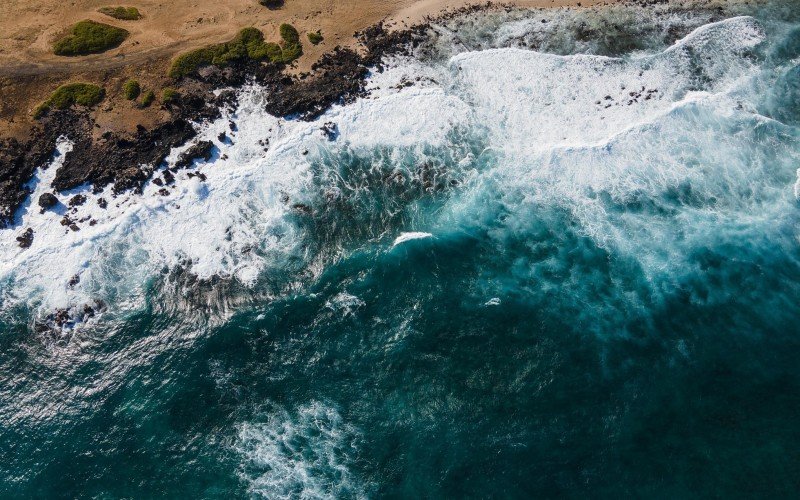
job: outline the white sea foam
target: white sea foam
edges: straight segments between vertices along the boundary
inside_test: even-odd
[[[409,241],[433,237],[432,233],[422,232],[404,232],[399,235],[394,241],[392,247],[397,246],[401,244]]]
[[[295,413],[279,410],[268,416],[264,422],[249,422],[240,425],[235,449],[242,455],[244,462],[240,472],[241,477],[248,483],[250,493],[256,496],[270,498],[298,498],[311,499],[334,498],[366,498],[366,492],[363,485],[350,468],[355,456],[359,433],[354,427],[346,423],[336,409],[318,401],[300,407]]]
[[[494,134],[498,147],[508,154],[541,152],[557,147],[578,147],[602,143],[619,133],[652,121],[672,109],[679,103],[726,90],[755,67],[744,55],[745,51],[765,38],[754,18],[738,17],[701,27],[668,49],[658,54],[632,58],[613,58],[583,54],[562,56],[512,48],[497,49],[459,54],[451,59],[450,65],[456,76],[456,86],[476,107],[482,121]],[[697,75],[698,68],[702,69],[703,75]]]
[[[346,316],[353,314],[355,310],[365,305],[364,301],[356,296],[343,292],[336,295],[326,302],[325,307],[331,310]]]

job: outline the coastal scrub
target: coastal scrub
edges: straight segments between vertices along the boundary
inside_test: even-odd
[[[136,7],[122,7],[124,6],[112,7],[109,6],[98,9],[98,12],[119,20],[137,20],[142,18],[142,16]]]
[[[166,104],[172,103],[177,101],[180,96],[176,89],[167,87],[162,90],[162,102]]]
[[[248,60],[268,60],[274,63],[288,63],[302,55],[302,46],[299,41],[299,35],[296,29],[290,25],[282,24],[280,30],[282,41],[281,45],[270,42],[265,42],[262,32],[255,28],[251,27],[243,29],[230,41],[218,44],[211,45],[180,55],[173,63],[169,71],[169,76],[176,79],[192,74],[202,67],[211,65],[220,66],[225,66],[234,61]]]
[[[151,90],[149,90],[143,94],[140,103],[140,107],[143,108],[149,107],[155,99],[155,93]]]
[[[55,55],[70,56],[84,55],[103,52],[118,46],[126,39],[129,34],[127,30],[106,24],[88,20],[84,20],[73,25],[68,34],[57,40],[53,45]]]
[[[96,85],[85,83],[70,83],[58,87],[48,99],[37,107],[34,113],[34,118],[39,118],[52,108],[61,109],[66,109],[75,104],[90,107],[95,105],[101,102],[106,95],[104,89]]]
[[[317,45],[322,42],[324,38],[323,37],[320,31],[315,31],[317,32],[309,32],[307,35],[309,40],[313,45]]]
[[[128,100],[134,100],[140,95],[141,89],[140,85],[138,81],[133,79],[126,81],[122,88],[124,96]]]

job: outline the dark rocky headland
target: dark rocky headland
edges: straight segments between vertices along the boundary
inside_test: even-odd
[[[24,142],[13,138],[0,139],[0,227],[13,226],[15,213],[31,192],[25,187],[38,167],[45,167],[53,156],[58,138],[64,136],[73,141],[73,148],[65,156],[52,184],[53,192],[61,192],[89,183],[97,193],[110,186],[114,195],[127,191],[140,191],[144,184],[161,165],[172,148],[185,144],[197,135],[193,124],[218,118],[223,107],[236,105],[236,91],[228,91],[215,95],[213,91],[240,87],[251,81],[265,86],[269,96],[265,109],[273,115],[292,119],[313,120],[334,104],[350,102],[363,94],[369,67],[380,67],[381,58],[387,55],[401,53],[418,44],[427,29],[425,24],[401,31],[390,31],[381,23],[355,35],[365,47],[363,55],[346,48],[337,47],[314,64],[310,73],[292,77],[285,73],[283,64],[245,60],[235,61],[225,67],[208,66],[176,83],[181,99],[164,104],[169,112],[170,120],[149,129],[139,125],[134,134],[125,135],[108,131],[101,134],[88,109],[75,107],[49,111]],[[182,157],[182,163],[191,163],[193,150],[198,149],[196,157],[208,156],[208,151],[201,146],[188,150]]]

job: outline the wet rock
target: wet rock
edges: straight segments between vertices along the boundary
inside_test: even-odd
[[[301,203],[297,203],[291,206],[296,211],[304,214],[309,215],[313,212],[310,206]]]
[[[72,288],[80,282],[80,276],[77,274],[76,274],[69,280],[68,285],[71,289]]]
[[[115,194],[131,189],[140,193],[144,183],[152,173],[152,168],[162,163],[164,159],[171,149],[184,143],[196,134],[190,123],[182,118],[167,123],[148,131],[140,130],[134,138],[113,136],[111,140],[92,143],[90,134],[85,133],[75,135],[73,149],[65,155],[64,163],[57,173],[52,186],[58,191],[71,189],[87,182],[101,186],[113,184]],[[140,169],[139,165],[149,165]]]
[[[334,141],[338,138],[339,134],[338,127],[336,123],[332,122],[326,122],[320,129],[329,141]]]
[[[364,94],[364,80],[368,72],[364,59],[356,53],[348,49],[337,48],[331,53],[326,54],[313,67],[315,72],[313,77],[303,80],[279,80],[273,83],[266,106],[267,111],[276,116],[296,116],[305,120],[312,120],[324,113],[331,105],[338,102],[347,103]]]
[[[160,178],[157,177],[152,180],[152,182],[157,186],[163,186],[164,184],[163,180]]]
[[[175,178],[173,174],[169,170],[165,170],[163,174],[164,180],[164,181],[167,185],[171,185],[175,183]]]
[[[50,193],[43,193],[38,200],[38,205],[44,210],[50,209],[58,204],[58,199],[54,194]]]
[[[210,160],[215,146],[211,141],[199,141],[181,154],[175,164],[175,169],[188,168],[196,159],[202,159],[206,162]]]
[[[218,135],[217,137],[220,142],[226,142],[228,138],[226,133],[224,131],[219,134]]]
[[[81,206],[81,205],[85,204],[86,200],[87,199],[85,195],[79,194],[74,196],[68,201],[68,205],[71,207]]]
[[[19,247],[24,248],[28,248],[32,245],[34,234],[33,229],[29,227],[19,236],[16,237]]]
[[[13,138],[7,139],[0,139],[0,228],[5,227],[12,222],[14,213],[31,193],[24,185],[31,179],[36,168],[46,165],[55,151],[55,142],[59,131],[41,128],[32,130],[30,139],[24,143],[20,142]]]
[[[102,209],[106,209],[107,207],[107,202],[104,198],[100,198],[96,201],[98,202],[98,206]]]

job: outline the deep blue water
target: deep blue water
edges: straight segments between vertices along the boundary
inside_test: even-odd
[[[165,265],[163,272],[142,276],[137,303],[98,287],[109,311],[90,325],[57,336],[33,328],[42,298],[15,302],[10,297],[25,297],[12,278],[5,280],[3,324],[0,325],[0,490],[4,497],[794,497],[800,488],[800,204],[794,186],[800,168],[800,9],[795,2],[730,7],[728,11],[620,11],[613,16],[565,14],[548,22],[564,27],[543,46],[539,13],[486,16],[445,25],[463,34],[457,49],[448,38],[433,38],[430,52],[403,63],[466,76],[438,83],[475,112],[436,143],[369,146],[325,144],[310,155],[310,177],[298,196],[308,207],[288,211],[271,233],[278,241],[301,235],[291,256],[255,249],[269,264],[254,283],[222,277],[196,280],[191,267]],[[594,86],[650,76],[670,106],[607,117],[600,126],[582,127],[593,110],[572,111],[556,91],[524,80],[596,71]],[[492,73],[497,58],[515,58],[524,90]],[[531,110],[555,95],[553,115],[531,116],[525,97],[532,95]],[[537,125],[561,118],[566,142]],[[610,130],[581,142],[613,119],[631,127]],[[554,61],[519,52],[536,50],[568,57]],[[113,261],[108,267],[123,276],[129,261]],[[702,26],[723,22],[704,42]],[[430,236],[397,241],[404,232],[430,233]],[[625,24],[630,17],[648,13],[641,25]],[[620,59],[575,59],[571,53]]]

